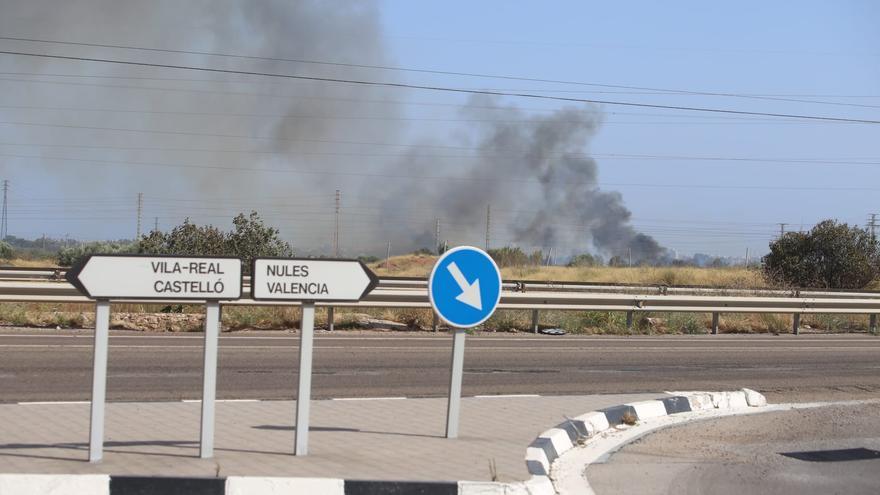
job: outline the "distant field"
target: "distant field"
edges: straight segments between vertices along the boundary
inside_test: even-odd
[[[579,267],[573,268],[557,266],[502,267],[502,275],[504,279],[517,279],[571,282],[576,281],[610,283],[684,285],[699,285],[732,288],[763,288],[768,286],[759,270],[740,267],[726,268],[664,267]],[[405,255],[390,258],[387,264],[383,261],[371,264],[370,267],[381,276],[402,276],[427,277],[437,257],[426,255]]]

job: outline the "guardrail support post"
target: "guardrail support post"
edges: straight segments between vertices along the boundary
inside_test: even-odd
[[[712,315],[712,327],[711,331],[713,335],[717,335],[718,334],[719,326],[719,313],[717,312],[713,312]]]
[[[632,311],[627,311],[626,314],[626,325],[627,331],[632,331],[633,327],[633,320],[634,312]]]
[[[327,310],[327,325],[328,331],[334,331],[335,327],[335,323],[334,318],[335,314],[334,307],[328,307]]]
[[[871,314],[869,317],[869,326],[870,332],[876,334],[878,329],[877,324],[877,314]]]
[[[539,311],[535,308],[532,313],[532,327],[533,333],[537,334],[539,329]]]
[[[794,336],[799,334],[800,320],[800,316],[802,316],[798,313],[793,314],[793,332]]]
[[[433,312],[432,327],[432,331],[436,333],[437,331],[438,333],[439,325],[439,318],[436,312]]]

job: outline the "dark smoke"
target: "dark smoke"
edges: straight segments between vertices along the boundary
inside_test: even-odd
[[[585,252],[599,253],[607,257],[632,255],[634,262],[654,262],[666,255],[665,250],[651,237],[636,231],[630,224],[631,212],[625,207],[620,193],[601,190],[597,185],[598,177],[597,164],[588,154],[588,143],[601,124],[602,114],[593,107],[568,107],[535,116],[513,106],[501,107],[496,99],[479,96],[471,99],[461,112],[462,120],[477,121],[472,127],[455,133],[465,137],[451,141],[472,150],[467,159],[433,158],[427,152],[413,152],[406,160],[409,169],[437,172],[453,168],[456,163],[466,163],[465,181],[439,181],[415,190],[399,190],[385,200],[385,210],[390,219],[399,208],[402,197],[408,203],[431,209],[437,217],[451,222],[452,240],[458,242],[481,242],[485,236],[485,217],[488,204],[495,213],[491,233],[493,245],[518,245],[528,250],[553,248],[557,254],[564,256]],[[391,228],[388,233],[405,244],[407,229]],[[426,231],[421,238],[409,241],[429,245],[430,233]]]

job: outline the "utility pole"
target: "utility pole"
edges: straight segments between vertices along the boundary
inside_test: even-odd
[[[141,234],[142,209],[143,205],[143,193],[138,193],[137,200],[137,221],[136,236],[136,240],[141,238]]]
[[[435,247],[438,255],[443,254],[441,253],[440,238],[440,218],[436,218],[435,221]]]
[[[153,230],[158,232],[159,230],[159,217],[157,216],[155,217],[154,218],[154,228]]]
[[[876,242],[876,236],[875,231],[877,224],[877,213],[870,213],[870,219],[868,225],[870,230],[872,241]],[[4,212],[5,210],[5,194],[4,196]]]
[[[389,266],[389,262],[391,251],[391,241],[388,241],[387,244],[386,256],[385,263],[385,269],[387,270]]]
[[[340,255],[339,244],[340,210],[340,191],[338,188],[335,192],[335,224],[334,247],[334,255],[337,259]]]
[[[553,247],[550,247],[549,250],[547,261],[547,266],[552,266],[553,264]]]
[[[0,240],[6,240],[8,233],[8,200],[9,180],[5,179],[2,182],[3,197],[2,202],[2,216],[0,216]]]
[[[490,248],[490,242],[491,220],[491,204],[487,204],[486,215],[486,225],[485,246],[487,252]]]
[[[780,227],[780,237],[782,237],[784,235],[785,231],[785,226],[789,225],[787,224],[789,223],[778,223],[778,224]]]
[[[746,249],[745,264],[745,266],[747,267],[749,266],[750,256],[750,251],[748,246]]]
[[[628,266],[631,267],[632,267],[632,252],[631,248],[628,248]]]

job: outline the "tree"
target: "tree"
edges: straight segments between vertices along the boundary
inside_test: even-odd
[[[242,214],[237,215],[233,220],[234,230],[227,235],[226,242],[226,251],[227,255],[241,258],[245,267],[245,272],[249,271],[253,259],[257,257],[289,257],[293,255],[293,250],[289,243],[280,239],[278,229],[265,225],[256,212],[251,212],[249,216]]]
[[[806,233],[790,232],[770,243],[770,251],[762,260],[765,273],[770,279],[778,283],[800,287],[857,289],[865,287],[875,279],[880,271],[880,246],[868,231],[831,220],[825,220]]]

